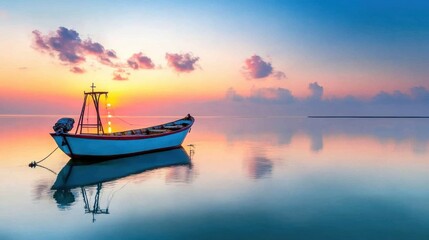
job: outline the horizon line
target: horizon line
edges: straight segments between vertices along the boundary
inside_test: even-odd
[[[233,118],[304,118],[307,116],[305,115],[256,115],[252,116],[246,115],[194,115],[190,114],[195,117],[206,118],[222,118],[226,117]],[[77,117],[80,115],[78,114],[0,114],[0,118],[9,117]],[[185,115],[112,115],[112,118],[119,117],[139,118],[142,117],[154,118],[163,117],[182,117]],[[90,116],[90,118],[94,118],[97,116]],[[107,117],[107,115],[102,115],[102,117]]]
[[[337,115],[309,115],[308,118],[366,118],[370,119],[385,118],[429,118],[429,116],[421,115],[402,115],[404,116],[398,115]]]

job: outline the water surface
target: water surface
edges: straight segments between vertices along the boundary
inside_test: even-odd
[[[429,160],[428,156],[429,124],[428,119],[310,119],[302,117],[250,118],[199,117],[183,145],[185,149],[88,166],[71,166],[75,184],[63,188],[53,187],[70,169],[69,158],[58,150],[39,167],[32,169],[27,166],[29,162],[41,159],[57,146],[48,134],[58,117],[46,116],[2,116],[0,120],[0,195],[0,239],[271,239],[429,239]],[[174,117],[132,117],[123,119],[130,123],[143,126],[173,120]],[[113,125],[115,129],[136,128],[114,118]],[[193,153],[188,144],[195,145]]]

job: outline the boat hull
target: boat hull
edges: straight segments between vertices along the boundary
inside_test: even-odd
[[[50,133],[60,149],[66,154],[72,158],[113,158],[136,155],[138,154],[175,148],[180,147],[190,130],[193,123],[193,118],[187,126],[181,129],[164,134],[150,135],[128,135],[124,136],[104,135],[88,135],[82,134],[78,135],[68,134],[62,134],[58,135],[54,133]]]

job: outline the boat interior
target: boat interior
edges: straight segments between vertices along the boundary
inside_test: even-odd
[[[182,119],[180,120],[160,125],[146,128],[135,129],[129,130],[110,133],[105,133],[104,135],[110,136],[114,136],[145,135],[155,135],[162,134],[179,130],[186,127],[191,123],[188,119]]]

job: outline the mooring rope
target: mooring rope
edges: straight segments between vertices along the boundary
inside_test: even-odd
[[[55,149],[44,158],[36,162],[37,161],[34,161],[30,163],[29,162],[29,167],[34,167],[38,164],[45,160],[53,154],[59,147],[56,147]]]

